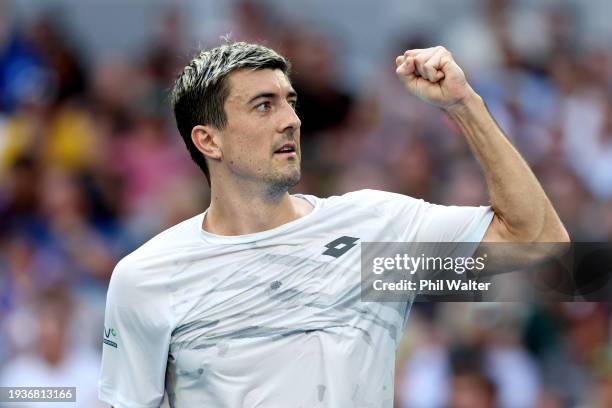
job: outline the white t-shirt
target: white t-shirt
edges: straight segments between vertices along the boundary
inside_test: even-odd
[[[107,298],[102,368],[99,390],[100,398],[118,408],[159,407],[166,390],[172,407],[393,407],[395,351],[411,307],[410,302],[360,302],[360,242],[400,241],[405,242],[480,242],[493,216],[491,207],[450,207],[435,205],[403,195],[371,190],[363,190],[325,199],[307,195],[296,195],[311,202],[315,209],[303,217],[268,231],[240,236],[218,236],[201,229],[204,212],[163,232],[120,261],[112,275]]]

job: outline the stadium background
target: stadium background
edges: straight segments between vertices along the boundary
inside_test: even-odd
[[[295,190],[325,196],[367,187],[395,191],[442,204],[479,205],[488,203],[483,178],[462,137],[443,113],[408,96],[394,76],[394,57],[405,49],[441,44],[449,48],[506,133],[532,166],[575,241],[612,241],[612,26],[608,21],[612,8],[607,0],[484,0],[186,1],[0,0],[0,385],[79,386],[79,407],[94,407],[99,366],[105,291],[115,262],[159,231],[207,208],[208,190],[204,178],[189,157],[170,114],[166,94],[177,72],[198,48],[219,44],[221,35],[231,33],[233,39],[260,41],[278,49],[292,61],[302,123],[303,180]],[[398,353],[396,407],[612,407],[612,365],[610,304],[598,303],[544,304],[417,304]]]

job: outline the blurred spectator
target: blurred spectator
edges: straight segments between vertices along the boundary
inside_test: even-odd
[[[540,394],[540,373],[535,362],[518,340],[520,309],[491,304],[453,304],[440,306],[436,309],[438,314],[434,321],[437,328],[429,333],[446,332],[444,336],[425,341],[410,353],[404,371],[400,392],[400,406],[409,407],[472,406],[517,408],[534,406]]]
[[[74,335],[79,332],[77,327],[71,327],[73,312],[75,306],[64,289],[51,289],[40,296],[35,309],[36,322],[35,331],[35,341],[32,349],[20,355],[14,357],[4,365],[0,373],[0,386],[21,386],[72,387],[76,386],[77,392],[76,403],[53,403],[59,407],[84,407],[91,408],[104,406],[97,399],[97,378],[99,370],[98,354],[92,350],[79,348],[79,343],[75,340]],[[20,403],[24,406],[38,407],[39,403]]]
[[[82,59],[77,55],[70,44],[71,36],[67,33],[62,33],[61,29],[67,27],[58,21],[58,16],[55,14],[44,14],[34,21],[27,34],[28,40],[33,46],[41,57],[45,64],[53,74],[55,85],[55,97],[57,102],[62,102],[69,98],[82,96],[85,90],[85,74],[84,69],[81,64]]]
[[[23,37],[23,33],[18,32],[9,19],[11,15],[10,2],[2,2],[0,6],[0,111],[11,112],[19,105],[49,97],[54,87],[54,81],[53,74],[45,64],[41,53]]]
[[[283,33],[281,47],[286,57],[291,61],[293,76],[293,86],[299,96],[298,106],[297,110],[302,122],[301,132],[304,136],[303,142],[306,146],[315,142],[319,133],[341,125],[346,118],[353,103],[353,97],[339,87],[340,82],[337,78],[336,65],[331,42],[315,32],[304,27],[292,26]]]
[[[445,406],[449,400],[451,389],[448,379],[452,371],[447,351],[444,345],[435,344],[430,347],[425,345],[411,351],[410,356],[402,369],[400,382],[397,387],[396,394],[400,394],[396,405],[403,408],[435,408]]]
[[[601,199],[612,199],[612,95],[600,88],[595,89],[586,89],[581,93],[567,97],[564,106],[564,121],[563,125],[564,151],[568,162],[577,175],[581,178],[592,194]]]
[[[451,383],[452,383],[448,407],[451,408],[494,408],[499,406],[497,400],[497,389],[494,383],[485,376],[477,372],[460,372],[453,375]]]

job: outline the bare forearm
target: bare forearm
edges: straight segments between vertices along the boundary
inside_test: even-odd
[[[446,110],[461,129],[477,159],[483,168],[490,197],[497,220],[506,226],[502,230],[508,236],[498,236],[499,240],[519,242],[542,242],[567,241],[567,234],[559,218],[540,184],[528,165],[502,132],[488,111],[482,99],[473,91],[463,103],[451,105]]]

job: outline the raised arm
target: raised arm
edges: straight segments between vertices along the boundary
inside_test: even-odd
[[[469,85],[462,70],[455,62],[450,52],[441,46],[432,48],[409,50],[396,58],[396,73],[409,91],[421,99],[444,109],[461,129],[484,172],[488,190],[495,215],[484,237],[482,242],[569,242],[569,236],[557,214],[537,179],[525,161],[503,133],[491,116],[483,100]]]

